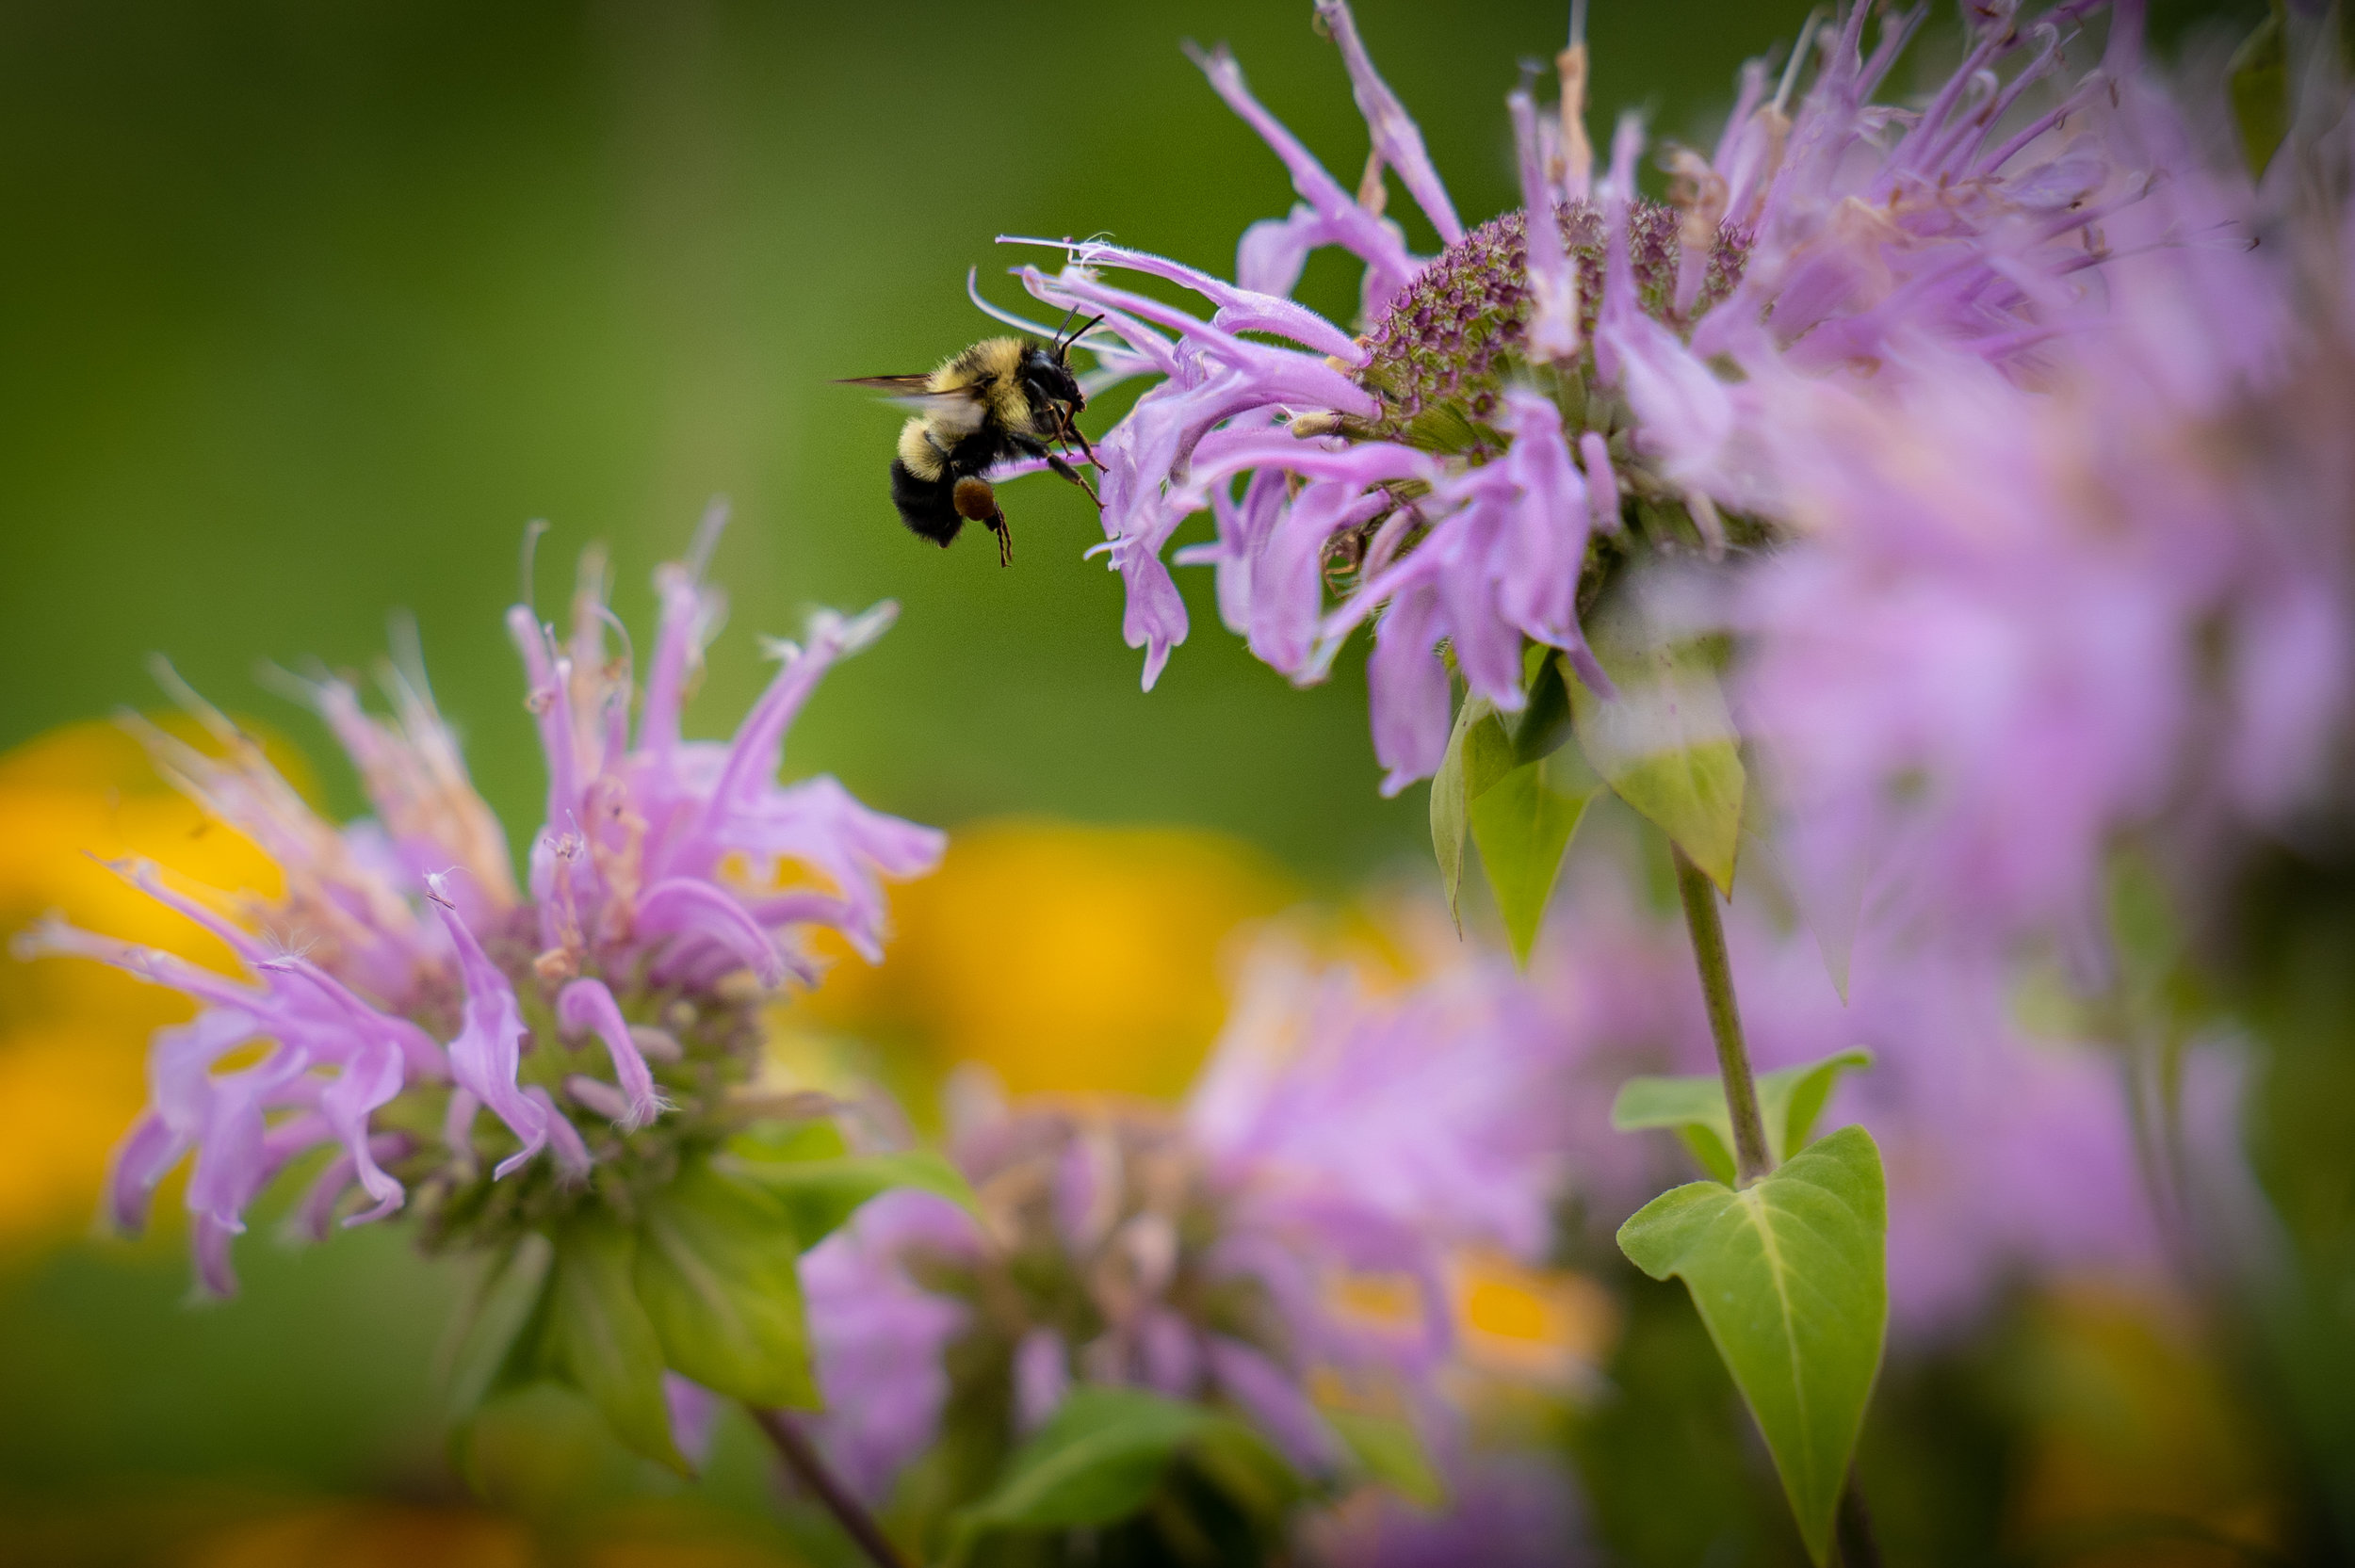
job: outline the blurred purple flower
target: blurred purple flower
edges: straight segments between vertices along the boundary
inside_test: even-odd
[[[1476,1563],[1485,1568],[1558,1568],[1602,1560],[1586,1543],[1582,1503],[1563,1464],[1534,1454],[1500,1452],[1474,1455],[1450,1468],[1447,1507],[1435,1513],[1383,1491],[1369,1487],[1309,1524],[1305,1531],[1310,1560],[1333,1568],[1449,1568]]]
[[[663,611],[634,738],[630,655],[609,651],[602,558],[585,558],[569,639],[560,640],[521,606],[510,612],[549,771],[546,823],[531,844],[528,890],[516,887],[500,829],[472,786],[418,669],[386,674],[392,718],[369,717],[348,682],[325,676],[305,688],[355,763],[375,816],[343,827],[320,817],[229,719],[179,688],[219,747],[218,757],[138,723],[161,768],[212,815],[252,838],[282,868],[284,896],[249,911],[260,935],[137,864],[116,867],[130,882],[219,935],[244,971],[233,978],[164,953],[54,924],[26,935],[23,950],[92,956],[189,995],[202,1009],[191,1024],[157,1032],[150,1062],[151,1104],[118,1150],[108,1208],[120,1225],[138,1224],[156,1182],[193,1152],[187,1195],[202,1281],[219,1293],[235,1288],[227,1249],[253,1198],[291,1160],[323,1144],[336,1151],[300,1214],[321,1236],[355,1186],[365,1204],[347,1225],[396,1212],[425,1184],[429,1213],[459,1224],[528,1223],[577,1200],[592,1162],[628,1152],[659,1115],[703,1127],[724,1110],[707,1091],[748,1074],[758,994],[791,976],[815,976],[796,933],[824,925],[870,954],[883,937],[883,879],[926,872],[942,852],[940,833],[866,810],[830,778],[776,783],[784,732],[827,669],[884,631],[893,610],[814,618],[806,646],[774,644],[783,668],[729,743],[683,741],[679,713],[721,606],[700,576],[722,518],[714,513],[688,563],[657,573]],[[529,1168],[539,1171],[494,1219],[455,1196]],[[383,1130],[378,1120],[395,1102],[416,1103]]]
[[[2044,348],[2029,383],[1919,339],[1887,350],[1905,372],[1862,390],[1821,380],[1778,396],[1760,435],[1800,537],[1737,590],[1742,722],[1765,747],[1786,806],[1785,847],[1819,901],[1871,899],[1881,917],[1951,940],[1999,946],[2025,934],[2055,934],[2099,976],[2101,871],[2120,837],[2136,832],[2178,872],[2205,872],[2249,834],[2301,832],[2317,814],[2343,814],[2346,752],[2355,722],[2355,260],[2343,172],[2355,147],[2344,126],[2285,148],[2262,198],[2238,163],[2203,163],[2194,122],[2151,82],[2122,76],[2104,136],[2169,170],[2143,202],[2105,221],[2109,260],[2099,302],[2055,302],[2100,323]],[[2112,52],[2131,46],[2131,17],[2120,17]]]
[[[1534,1262],[1551,1243],[1550,1202],[1571,1168],[1560,1134],[1578,1089],[1554,1044],[1558,1025],[1502,963],[1465,965],[1392,997],[1343,971],[1320,972],[1291,945],[1275,940],[1256,952],[1222,1043],[1181,1116],[1147,1104],[1043,1098],[1012,1106],[966,1082],[951,1152],[978,1193],[987,1222],[976,1229],[931,1199],[880,1201],[813,1254],[804,1269],[820,1374],[847,1463],[854,1430],[881,1408],[907,1415],[858,1473],[871,1495],[929,1440],[944,1408],[1013,1411],[1012,1437],[1044,1420],[1074,1382],[1127,1384],[1231,1403],[1307,1472],[1336,1474],[1347,1451],[1310,1392],[1316,1378],[1410,1412],[1442,1448],[1453,1443],[1441,1380],[1454,1342],[1446,1263],[1452,1249],[1481,1242]],[[947,1314],[908,1332],[899,1355],[869,1354],[880,1318],[905,1311],[917,1280]],[[941,1379],[939,1354],[953,1334],[957,1380],[997,1380],[998,1395],[956,1400]]]
[[[969,1322],[963,1304],[921,1288],[907,1273],[901,1254],[918,1248],[961,1250],[971,1245],[970,1220],[945,1199],[905,1190],[885,1193],[863,1207],[853,1222],[804,1253],[801,1268],[815,1368],[827,1409],[803,1420],[848,1484],[870,1498],[882,1497],[900,1470],[934,1441],[950,1387],[943,1352]]]
[[[1067,259],[1057,274],[1023,268],[1026,285],[1048,303],[1101,314],[1106,375],[1161,377],[1100,441],[1107,552],[1128,586],[1127,641],[1145,650],[1148,687],[1189,626],[1163,554],[1185,518],[1210,510],[1217,540],[1178,551],[1178,562],[1215,564],[1221,617],[1260,657],[1301,683],[1322,679],[1350,631],[1379,614],[1370,671],[1376,752],[1389,794],[1437,767],[1449,729],[1448,646],[1469,687],[1508,712],[1520,708],[1523,642],[1561,649],[1607,691],[1586,653],[1575,608],[1594,534],[1725,548],[1728,507],[1770,525],[1780,495],[1756,428],[1784,380],[1815,377],[1894,379],[1904,345],[1925,340],[2012,375],[2029,375],[2087,291],[2083,272],[2104,258],[2100,223],[2140,197],[2168,150],[2068,134],[2095,117],[2135,64],[2132,24],[2117,25],[2104,67],[2062,89],[2068,44],[2092,0],[2068,0],[2025,24],[2013,4],[1973,8],[1965,59],[1918,113],[1871,102],[1922,17],[1851,5],[1836,26],[1803,40],[1776,91],[1757,60],[1714,155],[1673,150],[1674,207],[1635,198],[1640,128],[1623,120],[1597,186],[1583,128],[1584,43],[1564,54],[1558,126],[1523,89],[1510,95],[1524,207],[1466,232],[1409,118],[1371,63],[1344,0],[1318,0],[1318,17],[1337,40],[1373,143],[1365,177],[1352,196],[1255,100],[1224,50],[1197,57],[1215,91],[1261,134],[1289,170],[1303,204],[1242,236],[1234,283],[1124,246],[1055,241]],[[1307,251],[1342,246],[1365,264],[1363,336],[1287,299]],[[1438,257],[1414,257],[1383,212],[1385,170],[1396,173],[1446,247]],[[1174,283],[1210,303],[1207,318],[1105,282],[1117,269]]]

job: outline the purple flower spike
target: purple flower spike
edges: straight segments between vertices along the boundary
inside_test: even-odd
[[[1549,113],[1527,86],[1508,95],[1523,207],[1467,230],[1342,0],[1317,0],[1373,144],[1364,181],[1353,196],[1264,110],[1225,52],[1197,57],[1213,88],[1289,169],[1304,204],[1242,234],[1232,284],[1139,250],[1066,240],[1061,274],[1022,273],[1032,294],[1104,316],[1105,373],[1161,376],[1097,442],[1108,558],[1128,590],[1123,639],[1144,652],[1148,688],[1189,627],[1167,561],[1215,566],[1221,621],[1295,682],[1323,679],[1352,629],[1373,626],[1372,728],[1389,793],[1439,765],[1454,679],[1502,708],[1518,707],[1529,645],[1556,648],[1600,687],[1574,610],[1663,554],[1726,560],[1805,527],[1775,450],[1780,406],[1825,383],[1892,391],[1924,372],[1925,345],[1962,354],[2023,385],[2048,369],[2059,339],[2095,328],[2121,234],[2183,147],[2138,135],[2107,105],[2138,72],[2134,17],[2119,20],[2102,68],[2068,83],[2076,29],[2093,0],[2067,0],[2036,18],[2005,5],[1974,18],[1963,62],[1917,114],[1873,102],[1919,21],[1856,4],[1801,42],[1778,83],[1760,60],[1743,70],[1734,114],[1713,154],[1671,151],[1672,204],[1637,198],[1642,124],[1623,116],[1600,181],[1584,137],[1584,44],[1557,61],[1565,100]],[[1333,243],[1365,266],[1360,319],[1329,323],[1289,299],[1308,251]],[[1444,241],[1440,256],[1414,257],[1382,212],[1385,170],[1396,173]],[[1104,283],[1112,268],[1148,273],[1212,301],[1209,319]],[[1179,528],[1198,511],[1211,513],[1214,542],[1179,544]]]
[[[1278,939],[1255,953],[1226,1033],[1182,1113],[1139,1104],[1044,1097],[1009,1106],[986,1080],[962,1080],[951,1153],[984,1205],[979,1228],[936,1199],[907,1193],[874,1204],[810,1255],[804,1269],[820,1380],[834,1409],[820,1431],[836,1455],[890,1454],[893,1463],[863,1482],[871,1495],[887,1492],[892,1470],[932,1441],[943,1410],[1005,1410],[984,1391],[1015,1391],[1002,1437],[1013,1442],[1047,1418],[1074,1382],[1141,1387],[1227,1404],[1310,1472],[1339,1469],[1340,1441],[1308,1392],[1331,1378],[1396,1394],[1437,1450],[1458,1438],[1441,1386],[1458,1369],[1447,1267],[1452,1249],[1480,1244],[1534,1262],[1549,1249],[1552,1197],[1573,1167],[1563,1152],[1564,1115],[1581,1093],[1557,1047],[1565,1024],[1502,962],[1467,967],[1391,997],[1345,971],[1320,972]],[[877,1353],[878,1317],[907,1315],[913,1280],[961,1327],[958,1354],[943,1362]],[[1403,1314],[1372,1314],[1349,1304],[1354,1286],[1406,1301]],[[894,1412],[895,1443],[861,1448],[870,1412]],[[912,1344],[932,1350],[939,1329],[915,1326]],[[1600,1103],[1577,1119],[1601,1136]],[[1074,1320],[1094,1324],[1083,1342],[1069,1337]]]
[[[725,514],[714,509],[687,560],[656,573],[662,611],[635,737],[628,640],[613,649],[603,556],[586,555],[563,637],[519,606],[508,615],[547,766],[546,825],[529,843],[529,876],[519,889],[500,829],[473,789],[414,655],[384,678],[393,717],[371,718],[348,682],[327,677],[295,684],[351,756],[376,817],[340,829],[316,816],[250,738],[165,674],[215,740],[219,755],[136,724],[168,775],[276,859],[287,890],[267,912],[267,939],[138,864],[114,866],[131,884],[221,940],[240,968],[233,978],[165,953],[49,924],[19,939],[18,950],[95,958],[195,999],[196,1020],[157,1033],[150,1058],[150,1104],[119,1148],[106,1192],[110,1219],[135,1228],[158,1180],[188,1156],[199,1276],[208,1289],[233,1288],[229,1248],[252,1202],[290,1159],[323,1144],[334,1149],[298,1211],[297,1229],[313,1236],[403,1211],[418,1218],[430,1245],[510,1242],[675,1163],[653,1140],[706,1148],[741,1123],[728,1097],[758,1057],[764,991],[818,975],[801,934],[825,926],[871,959],[887,935],[885,881],[929,872],[944,849],[941,833],[868,810],[830,777],[779,784],[785,733],[827,670],[888,626],[891,606],[856,618],[815,617],[805,645],[777,644],[782,669],[730,743],[684,738],[679,714],[722,609],[701,574]],[[634,1154],[593,1185],[593,1169]]]

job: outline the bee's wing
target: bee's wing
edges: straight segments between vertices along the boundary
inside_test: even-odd
[[[986,397],[978,386],[969,384],[939,392],[931,390],[931,374],[849,378],[837,383],[872,387],[896,394],[887,400],[906,408],[935,423],[952,437],[966,433],[980,424]]]

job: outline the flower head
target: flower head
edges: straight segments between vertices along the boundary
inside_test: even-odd
[[[1567,1167],[1558,1140],[1566,1084],[1549,1043],[1554,1027],[1507,969],[1473,966],[1390,998],[1342,972],[1320,973],[1280,944],[1259,953],[1217,1054],[1181,1112],[1143,1101],[1043,1096],[1009,1104],[985,1084],[965,1083],[951,1153],[977,1193],[985,1223],[974,1228],[937,1201],[906,1194],[885,1200],[811,1254],[806,1275],[820,1375],[838,1415],[827,1417],[829,1444],[875,1488],[933,1437],[921,1411],[983,1443],[1004,1445],[1046,1419],[1075,1382],[1133,1385],[1237,1408],[1307,1473],[1336,1475],[1347,1451],[1318,1400],[1338,1395],[1408,1417],[1442,1445],[1451,1437],[1439,1380],[1454,1350],[1448,1263],[1452,1250],[1475,1243],[1535,1261],[1551,1243],[1549,1202]],[[869,1353],[879,1313],[916,1321],[925,1299],[936,1303],[911,1345],[950,1346],[941,1363]],[[874,1412],[906,1412],[885,1434]]]
[[[2102,888],[2110,851],[2133,833],[2198,888],[2250,837],[2298,833],[2345,808],[2331,794],[2355,721],[2355,556],[2345,526],[2355,494],[2343,431],[2355,417],[2355,251],[2347,227],[2345,127],[2293,142],[2263,190],[2239,168],[2199,157],[2192,114],[2146,80],[2120,89],[2114,129],[2169,172],[2139,204],[2111,219],[2099,329],[2046,345],[2033,383],[2001,376],[1945,346],[1919,342],[1895,352],[1905,373],[1866,393],[1825,380],[1779,402],[1759,428],[1803,539],[1738,586],[1732,617],[1747,652],[1737,671],[1745,724],[1773,761],[1788,809],[1785,838],[1803,881],[1945,939],[2000,946],[2026,935],[2057,936],[2098,983]]]
[[[1584,44],[1564,53],[1559,119],[1541,116],[1527,85],[1507,97],[1519,152],[1523,208],[1466,230],[1404,108],[1375,71],[1343,0],[1319,0],[1374,143],[1364,182],[1349,193],[1255,100],[1224,50],[1198,57],[1214,90],[1259,132],[1290,170],[1302,205],[1244,234],[1233,283],[1124,246],[1063,242],[1064,267],[1021,273],[1039,299],[1104,316],[1096,337],[1109,376],[1160,376],[1097,445],[1110,562],[1128,583],[1127,640],[1146,650],[1147,687],[1189,628],[1164,554],[1184,519],[1210,510],[1217,537],[1173,558],[1218,567],[1220,615],[1260,656],[1299,682],[1319,680],[1357,624],[1376,622],[1371,673],[1375,747],[1391,793],[1437,767],[1449,731],[1450,669],[1502,711],[1520,709],[1524,643],[1560,649],[1600,692],[1611,689],[1586,651],[1579,618],[1615,572],[1659,550],[1716,554],[1780,532],[1779,492],[1754,427],[1786,380],[1890,375],[1903,346],[1923,338],[2019,377],[2084,298],[2083,271],[2103,258],[2100,219],[2143,193],[2141,149],[2071,134],[2133,64],[2132,26],[2114,28],[2111,59],[2071,88],[2059,88],[2082,0],[2025,22],[2013,5],[1977,8],[1965,61],[1918,113],[1872,102],[1923,13],[1887,16],[1867,48],[1868,6],[1802,41],[1776,91],[1757,61],[1714,154],[1672,149],[1673,203],[1635,195],[1641,127],[1623,119],[1600,182],[1583,131]],[[1356,334],[1287,298],[1309,250],[1346,248],[1365,264],[1364,316]],[[1382,214],[1385,170],[1395,173],[1443,241],[1440,255],[1419,258]],[[1178,283],[1212,307],[1195,315],[1107,282],[1122,270]]]
[[[240,972],[225,976],[168,953],[55,924],[27,935],[24,949],[98,957],[197,1002],[193,1021],[157,1032],[150,1059],[150,1104],[118,1151],[108,1206],[119,1224],[137,1225],[160,1177],[193,1153],[187,1196],[202,1279],[218,1292],[234,1288],[227,1249],[259,1190],[297,1157],[331,1149],[300,1216],[315,1234],[412,1208],[435,1244],[503,1238],[593,1202],[620,1207],[747,1118],[761,996],[788,978],[815,977],[800,933],[822,925],[871,953],[883,938],[883,878],[919,875],[939,858],[941,834],[866,809],[831,778],[777,783],[784,733],[826,670],[889,624],[889,606],[853,620],[820,614],[804,645],[775,644],[781,671],[728,743],[682,739],[679,716],[720,608],[700,570],[721,521],[714,515],[690,561],[658,573],[663,613],[635,726],[630,655],[609,650],[602,559],[586,558],[566,639],[519,606],[509,614],[548,767],[547,813],[519,887],[497,823],[473,788],[418,670],[387,675],[393,715],[371,717],[349,683],[325,677],[305,689],[357,767],[375,816],[341,826],[321,817],[232,722],[184,689],[181,695],[219,742],[218,757],[141,725],[161,767],[212,816],[250,836],[282,869],[285,893],[232,919],[217,898],[173,885],[144,862],[118,865],[121,876],[226,943]]]

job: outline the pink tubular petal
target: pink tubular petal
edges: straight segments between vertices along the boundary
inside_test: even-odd
[[[1387,771],[1380,789],[1385,797],[1394,796],[1416,780],[1435,773],[1444,754],[1451,723],[1449,676],[1437,654],[1438,602],[1435,590],[1419,583],[1395,596],[1376,627],[1374,649],[1367,663],[1375,753]]]
[[[822,610],[811,618],[806,649],[788,642],[774,645],[782,666],[729,743],[720,773],[695,828],[658,869],[674,874],[706,875],[718,859],[724,819],[775,777],[782,764],[782,751],[788,728],[829,668],[839,659],[861,649],[888,627],[897,615],[897,606],[888,600],[852,619]]]
[[[593,1161],[585,1142],[570,1120],[556,1105],[548,1090],[535,1083],[523,1091],[543,1114],[549,1137],[550,1147],[561,1171],[573,1180],[586,1179]]]
[[[352,1182],[355,1167],[352,1156],[348,1152],[336,1155],[321,1170],[291,1218],[292,1228],[301,1237],[314,1243],[324,1242],[332,1233],[334,1207]]]
[[[1398,231],[1357,204],[1297,139],[1250,94],[1238,63],[1223,46],[1207,54],[1196,53],[1194,57],[1219,96],[1264,139],[1291,172],[1294,189],[1330,228],[1330,242],[1345,247],[1368,265],[1367,293],[1370,299],[1386,300],[1411,281],[1421,266],[1407,251]]]
[[[1518,162],[1523,200],[1527,279],[1533,300],[1526,339],[1529,355],[1539,362],[1564,361],[1575,356],[1580,348],[1578,279],[1562,242],[1559,226],[1553,218],[1557,197],[1546,171],[1534,100],[1525,89],[1509,94],[1508,105],[1515,129]]]
[[[155,1110],[143,1112],[117,1147],[107,1184],[106,1214],[117,1231],[133,1235],[142,1228],[155,1185],[184,1156],[188,1144]]]
[[[616,1119],[626,1132],[649,1124],[658,1115],[659,1104],[652,1075],[609,988],[599,979],[585,978],[571,981],[558,996],[559,1026],[570,1034],[593,1029],[606,1044],[625,1103],[625,1114]]]
[[[237,1280],[230,1259],[230,1241],[238,1231],[206,1215],[198,1215],[191,1220],[192,1243],[200,1287],[205,1294],[224,1298],[235,1295],[237,1290]]]
[[[700,584],[701,561],[708,556],[728,518],[725,501],[714,501],[698,530],[691,564],[669,563],[657,570],[655,582],[662,609],[654,655],[648,669],[640,730],[641,743],[658,757],[668,758],[680,744],[680,719],[687,692],[701,666],[704,648],[722,613],[723,602],[718,592]]]
[[[634,929],[642,939],[698,939],[722,948],[753,972],[763,986],[773,987],[785,981],[788,962],[773,942],[734,897],[717,885],[700,879],[681,877],[665,880],[649,888],[639,899]]]
[[[495,1114],[525,1145],[519,1152],[501,1162],[494,1174],[503,1177],[536,1155],[549,1137],[546,1113],[520,1091],[517,1082],[521,1043],[527,1032],[514,993],[453,909],[437,900],[436,909],[458,954],[464,996],[462,1031],[447,1046],[452,1074],[461,1088]],[[431,878],[429,884],[438,896],[442,879]]]
[[[401,1052],[387,1039],[366,1042],[345,1065],[339,1076],[317,1095],[318,1110],[353,1162],[353,1174],[377,1206],[364,1217],[373,1220],[401,1207],[405,1194],[400,1184],[376,1165],[368,1125],[368,1115],[398,1094],[403,1079]]]
[[[1210,325],[1226,332],[1258,331],[1281,336],[1352,364],[1363,364],[1368,353],[1351,335],[1308,308],[1281,296],[1234,284],[1175,261],[1147,252],[1097,242],[1051,241],[999,234],[998,243],[1046,246],[1065,250],[1074,264],[1081,267],[1116,267],[1174,282],[1218,306]]]
[[[1600,432],[1589,430],[1579,437],[1579,449],[1594,526],[1606,532],[1616,533],[1622,529],[1620,495],[1606,440]]]
[[[528,705],[536,719],[548,775],[545,818],[550,832],[559,832],[583,816],[578,751],[574,732],[569,660],[551,654],[548,635],[527,606],[518,605],[508,610],[507,621],[510,636],[524,659],[528,679]]]
[[[1317,0],[1316,11],[1342,51],[1355,97],[1381,160],[1397,173],[1446,245],[1454,245],[1465,233],[1425,149],[1418,127],[1376,72],[1359,38],[1346,0]]]

